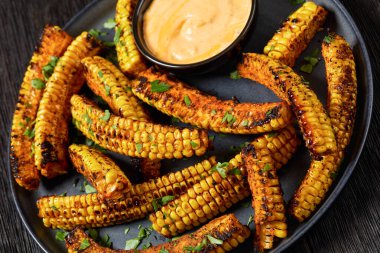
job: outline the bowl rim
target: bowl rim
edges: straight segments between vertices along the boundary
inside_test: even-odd
[[[244,27],[238,36],[224,49],[218,53],[206,59],[197,62],[181,64],[174,63],[170,63],[162,60],[156,57],[150,52],[148,47],[143,41],[143,33],[140,37],[140,29],[142,32],[143,28],[139,29],[141,24],[143,20],[142,16],[144,15],[146,10],[149,6],[153,0],[144,0],[140,0],[137,5],[132,19],[132,30],[136,45],[140,53],[151,62],[160,66],[168,69],[179,70],[197,68],[208,64],[217,60],[221,58],[226,54],[234,49],[247,35],[254,23],[255,18],[257,10],[257,0],[252,0],[251,10],[247,21]],[[147,1],[149,1],[148,7],[142,10],[143,6]]]

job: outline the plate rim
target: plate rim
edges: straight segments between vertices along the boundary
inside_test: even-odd
[[[270,252],[281,252],[293,245],[298,240],[307,233],[326,212],[334,202],[346,185],[352,174],[362,153],[367,137],[372,117],[373,107],[373,78],[372,63],[368,51],[366,43],[352,16],[339,0],[332,0],[331,2],[336,6],[345,17],[352,28],[358,40],[358,44],[362,50],[363,62],[365,65],[363,78],[368,79],[366,80],[368,91],[364,106],[364,119],[365,127],[357,134],[362,135],[363,139],[360,143],[356,154],[351,160],[340,177],[339,181],[335,184],[334,188],[329,191],[328,196],[319,207],[315,213],[306,221],[304,222],[305,226],[291,235],[286,243],[282,245],[279,245]],[[12,119],[7,129],[10,130],[8,135],[7,150],[6,164],[8,175],[8,179],[10,186],[13,202],[15,204],[17,212],[23,224],[30,235],[41,249],[47,253],[49,252],[44,243],[32,229],[19,203],[16,192],[16,187],[20,187],[16,183],[12,175],[12,170],[10,166],[10,151],[11,141],[10,143]],[[63,27],[64,30],[70,29],[71,26],[85,13],[95,5],[104,0],[93,0],[74,15],[70,19]]]

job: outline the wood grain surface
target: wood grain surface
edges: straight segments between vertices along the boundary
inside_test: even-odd
[[[310,231],[287,251],[290,252],[380,252],[380,150],[379,146],[380,128],[380,59],[380,0],[344,0],[342,1],[357,23],[367,44],[373,65],[374,81],[374,108],[370,130],[364,150],[356,168],[345,188],[332,206]],[[70,18],[92,0],[0,0],[0,44],[0,85],[1,119],[0,123],[1,163],[0,194],[0,252],[42,252],[24,227],[18,215],[11,195],[6,167],[8,139],[12,117],[21,81],[35,44],[45,23],[55,24],[63,26]]]

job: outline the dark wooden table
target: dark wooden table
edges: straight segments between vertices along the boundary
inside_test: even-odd
[[[363,35],[368,47],[373,67],[375,89],[374,100],[374,109],[371,126],[364,150],[357,166],[348,183],[336,201],[321,219],[306,235],[290,248],[288,252],[380,252],[380,150],[379,146],[380,128],[380,29],[380,0],[344,0],[342,1],[357,23]],[[63,25],[78,11],[92,0],[0,0],[0,9],[1,44],[0,53],[0,103],[1,119],[0,123],[1,163],[0,194],[0,252],[42,252],[24,227],[16,211],[9,187],[6,163],[6,150],[11,120],[20,84],[26,67],[33,50],[33,46],[37,40],[43,26],[47,23]]]

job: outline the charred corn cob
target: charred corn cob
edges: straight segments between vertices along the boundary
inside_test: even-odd
[[[323,156],[321,160],[313,160],[305,178],[296,192],[291,202],[290,208],[290,212],[297,220],[302,221],[308,218],[325,197],[335,177],[344,154],[344,151],[349,142],[351,137],[355,119],[356,107],[357,83],[355,65],[353,54],[351,49],[347,42],[340,35],[330,34],[324,41],[322,49],[322,53],[326,63],[326,73],[328,84],[328,92],[327,107],[337,139],[338,151],[331,155]]]
[[[69,108],[69,100],[72,94],[79,90],[84,80],[82,77],[82,67],[80,60],[85,57],[96,54],[100,48],[94,39],[86,32],[84,32],[72,42],[64,54],[59,60],[53,74],[46,85],[46,89],[44,93],[38,110],[35,129],[35,162],[42,175],[51,178],[61,174],[67,173],[68,165],[67,160],[68,156],[67,152],[68,140],[68,121],[70,117]]]
[[[266,56],[253,53],[244,54],[243,62],[238,67],[241,76],[251,79],[260,83],[271,89],[281,98],[286,99],[291,106],[293,111],[296,116],[308,149],[314,157],[319,157],[336,151],[337,147],[334,133],[330,119],[324,109],[323,105],[318,99],[315,93],[304,83],[303,79],[299,76],[289,67],[278,62]]]
[[[136,46],[134,38],[132,31],[132,20],[134,9],[137,3],[137,0],[118,0],[116,7],[116,12],[115,19],[116,23],[115,30],[116,34],[118,34],[119,39],[116,44],[117,56],[121,70],[126,74],[133,76],[137,75],[141,71],[145,70],[147,68],[140,53],[139,52]]]
[[[84,195],[70,196],[49,196],[40,198],[37,202],[37,206],[39,210],[39,215],[43,220],[44,225],[48,227],[64,229],[72,229],[78,226],[83,227],[103,227],[135,220],[144,217],[154,210],[152,202],[166,196],[172,196],[177,197],[186,191],[190,187],[197,183],[209,174],[211,169],[216,163],[215,157],[210,157],[209,159],[190,167],[148,181],[141,184],[133,185],[131,191],[125,194],[123,199],[106,201],[97,193]]]
[[[193,233],[182,237],[174,241],[151,247],[137,251],[143,253],[181,252],[208,252],[221,253],[232,250],[245,241],[249,237],[250,233],[248,227],[242,225],[239,221],[233,214],[228,214],[215,219]],[[93,240],[81,229],[77,228],[70,233],[66,239],[66,246],[69,253],[79,252],[88,253],[111,253],[115,252],[122,253],[122,252],[129,253],[136,252],[136,250],[112,250],[108,248],[102,247]],[[83,241],[86,240],[90,246],[83,250],[79,250]],[[215,241],[221,242],[215,245]]]
[[[37,86],[32,84],[39,81],[44,85],[44,78],[49,77],[42,72],[50,62],[53,57],[61,57],[73,39],[65,32],[56,26],[46,26],[41,37],[38,49],[34,52],[26,72],[20,89],[18,101],[13,118],[11,134],[10,159],[11,163],[12,173],[17,183],[21,186],[28,190],[33,190],[38,188],[40,177],[34,159],[34,125],[39,104],[44,90],[44,86]]]
[[[145,159],[141,159],[140,164],[140,172],[142,173],[144,181],[151,179],[159,177],[160,175],[161,162],[159,159],[153,160],[147,158]]]
[[[112,159],[108,157],[101,152],[93,148],[83,145],[72,144],[69,148],[69,152],[72,163],[79,173],[83,174],[90,184],[92,184],[102,198],[115,200],[122,198],[124,194],[130,191],[132,186],[130,181]]]
[[[255,215],[254,219],[256,228],[256,246],[260,252],[269,249],[273,249],[274,237],[283,238],[287,237],[287,225],[286,221],[284,201],[280,184],[274,164],[274,160],[271,156],[271,154],[265,154],[257,153],[254,145],[251,144],[242,150],[242,158],[248,174],[248,181],[251,191],[253,197],[252,206],[255,211]]]
[[[89,57],[82,60],[82,62],[85,68],[85,75],[88,85],[93,92],[104,100],[111,108],[114,114],[126,118],[137,119],[145,122],[149,117],[145,112],[138,100],[133,94],[129,88],[129,81],[119,69],[110,62],[103,58],[98,56],[94,57]]]
[[[245,178],[246,174],[245,170],[241,168],[243,165],[241,158],[241,154],[239,154],[228,163],[218,164],[215,168],[213,173],[192,187],[188,189],[186,193],[164,206],[158,211],[151,214],[149,218],[152,222],[152,227],[161,234],[167,237],[175,236],[187,230],[189,230],[215,217],[219,214],[224,212],[234,204],[250,195],[249,187]],[[289,127],[279,132],[277,136],[266,135],[253,142],[256,152],[259,157],[265,157],[264,162],[269,158],[275,160],[274,165],[276,170],[287,162],[294,153],[299,143],[293,127]],[[236,169],[240,172],[236,174]]]
[[[328,13],[323,7],[317,5],[313,2],[306,2],[300,8],[288,17],[282,26],[264,48],[264,53],[270,57],[279,61],[288,66],[293,67],[297,59],[306,48],[314,36],[322,26]]]
[[[107,115],[88,100],[78,95],[74,95],[71,100],[71,110],[73,118],[77,128],[83,132],[86,137],[92,140],[97,144],[109,150],[133,157],[139,157],[153,159],[167,159],[187,157],[195,155],[202,155],[206,152],[208,145],[208,136],[206,131],[197,129],[180,129],[173,127],[126,119],[111,115],[104,120]]]
[[[245,134],[254,134],[266,132],[283,128],[292,121],[292,116],[291,111],[284,102],[255,104],[253,103],[237,103],[231,100],[227,101],[218,100],[216,97],[205,94],[179,81],[172,78],[165,74],[150,69],[139,74],[138,79],[132,82],[132,90],[134,94],[142,100],[152,105],[165,114],[179,118],[182,121],[196,126],[201,128],[213,130],[217,132]],[[164,92],[155,92],[155,85],[169,85],[170,88]]]

